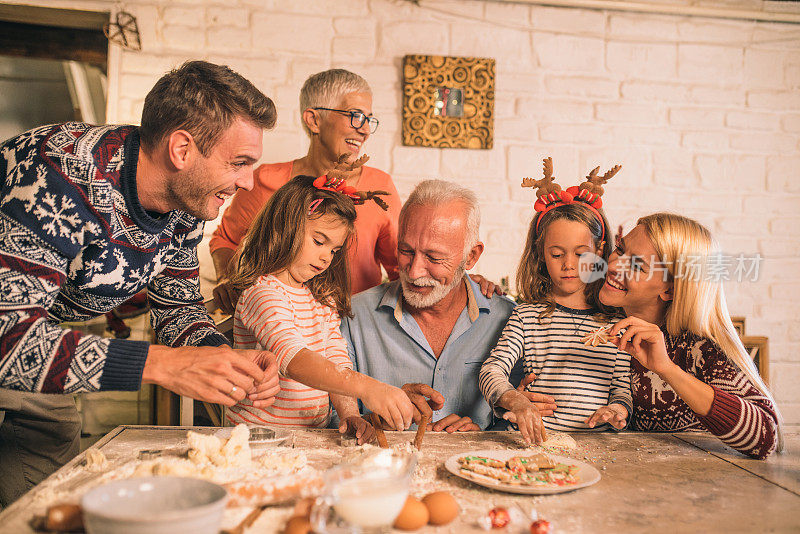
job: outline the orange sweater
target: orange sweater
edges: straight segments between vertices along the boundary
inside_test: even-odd
[[[381,281],[381,264],[387,272],[390,279],[396,279],[398,275],[396,255],[399,211],[401,206],[399,196],[390,176],[386,173],[377,169],[364,166],[357,186],[358,190],[384,190],[390,193],[385,199],[390,209],[385,212],[372,201],[356,207],[355,237],[350,252],[351,290],[354,294],[378,285]],[[236,249],[256,216],[274,192],[292,178],[293,162],[260,165],[254,172],[254,185],[251,191],[241,190],[236,194],[224,214],[209,243],[211,252],[223,248]]]

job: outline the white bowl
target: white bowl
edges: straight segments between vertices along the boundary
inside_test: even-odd
[[[114,481],[86,492],[82,500],[85,529],[90,534],[174,534],[184,532],[195,534],[218,534],[224,508],[227,501],[227,492],[222,486],[200,479],[176,477],[148,477]]]

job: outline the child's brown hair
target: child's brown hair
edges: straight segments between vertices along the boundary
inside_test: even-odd
[[[602,211],[598,210],[599,218],[592,209],[579,202],[556,207],[542,214],[537,212],[530,224],[526,245],[517,272],[516,281],[519,298],[525,303],[546,303],[549,307],[541,314],[548,317],[556,307],[551,297],[552,283],[544,259],[544,242],[547,229],[552,222],[563,219],[582,223],[590,230],[596,250],[602,244],[601,255],[603,260],[607,261],[611,251],[612,232]],[[584,292],[588,306],[599,309],[604,316],[613,316],[616,310],[603,305],[597,296],[604,282],[604,277],[586,285]]]
[[[313,185],[314,177],[301,175],[295,177],[277,190],[254,220],[237,252],[236,259],[237,270],[231,278],[231,284],[241,291],[253,285],[260,276],[281,272],[289,267],[301,250],[305,237],[306,220],[332,215],[341,219],[348,228],[348,234],[343,245],[334,255],[330,265],[325,271],[306,282],[306,286],[320,303],[335,308],[341,317],[351,317],[350,283],[348,251],[354,236],[355,207],[352,199],[341,193],[320,189]],[[311,212],[310,207],[316,201],[320,201]]]

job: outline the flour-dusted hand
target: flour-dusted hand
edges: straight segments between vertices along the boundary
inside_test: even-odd
[[[227,346],[213,347],[183,347],[173,348],[156,345],[150,345],[142,376],[142,383],[154,383],[181,395],[204,401],[231,406],[244,399],[246,395],[255,392],[258,385],[266,381],[266,372],[253,361],[262,355],[261,351],[237,351]]]
[[[370,378],[364,392],[360,397],[366,408],[370,411],[376,413],[396,430],[405,430],[412,424],[414,412],[414,406],[409,398],[402,389],[401,389]]]
[[[625,428],[628,415],[628,410],[620,404],[612,403],[612,404],[598,408],[593,415],[586,419],[585,422],[590,428],[594,428],[598,424],[608,423],[617,429],[621,429]]]
[[[540,444],[546,440],[546,434],[541,416],[535,404],[529,401],[526,397],[516,390],[512,390],[505,393],[500,399],[498,404],[508,410],[503,416],[503,418],[517,425],[523,437],[528,445],[533,443]]]
[[[552,415],[557,408],[557,405],[554,398],[548,395],[527,391],[527,386],[531,384],[535,381],[536,377],[535,373],[530,373],[524,377],[517,388],[517,390],[536,406],[541,416],[547,416]]]
[[[374,427],[367,421],[359,415],[351,415],[341,420],[339,427],[339,433],[356,437],[358,444],[370,443],[375,440],[376,434]]]

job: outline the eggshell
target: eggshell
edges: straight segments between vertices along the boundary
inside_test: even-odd
[[[427,507],[419,500],[411,496],[408,496],[404,506],[395,520],[393,526],[397,529],[410,531],[419,529],[427,524],[429,519],[429,513]]]
[[[433,525],[446,525],[456,518],[459,512],[459,505],[453,496],[450,493],[443,491],[428,494],[422,500],[429,512],[429,523]]]
[[[302,517],[296,516],[298,517],[293,517],[287,522],[284,530],[284,534],[310,534],[312,531],[312,527],[308,518]]]

